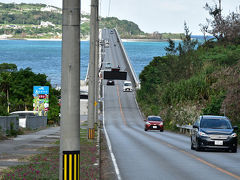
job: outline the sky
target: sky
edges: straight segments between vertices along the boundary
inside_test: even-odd
[[[199,24],[202,23],[202,24],[206,23],[206,18],[210,18],[207,12],[203,7],[205,6],[206,2],[211,5],[212,5],[219,0],[146,0],[99,0],[100,6],[100,16],[105,17],[109,16],[113,16],[118,18],[122,20],[124,19],[135,22],[143,32],[151,33],[157,31],[161,33],[167,32],[176,33],[184,33],[184,22],[185,20],[190,31],[194,35],[201,35]],[[8,3],[12,2],[19,3],[23,2],[26,3],[41,3],[55,6],[62,7],[62,0],[0,0],[0,2],[4,3]],[[235,11],[240,5],[240,0],[222,0],[222,4],[223,14],[227,14],[230,12]],[[85,12],[90,12],[90,6],[91,0],[82,0],[81,3],[81,10]]]

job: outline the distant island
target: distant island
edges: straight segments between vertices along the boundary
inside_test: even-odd
[[[62,39],[62,29],[61,25],[62,21],[62,9],[57,7],[51,6],[44,4],[29,4],[23,3],[19,4],[13,3],[5,4],[7,3],[0,3],[0,39]],[[116,28],[123,39],[152,39],[156,41],[160,41],[168,39],[181,39],[185,34],[160,33],[156,31],[152,33],[146,33],[141,30],[138,25],[133,22],[126,20],[120,20],[115,17],[100,17],[100,28],[110,28],[108,29]],[[81,14],[81,39],[89,39],[90,29],[90,14]]]

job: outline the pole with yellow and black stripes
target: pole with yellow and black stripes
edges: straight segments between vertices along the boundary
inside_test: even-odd
[[[63,180],[79,180],[80,178],[80,151],[63,151],[63,173]]]
[[[60,150],[60,157],[59,180],[80,180],[80,0],[63,0],[62,19],[62,54],[61,93],[61,117],[60,121],[61,125]]]

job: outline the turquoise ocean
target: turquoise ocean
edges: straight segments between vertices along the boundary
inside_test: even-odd
[[[0,40],[0,63],[12,63],[17,65],[18,69],[30,67],[34,73],[43,73],[47,75],[52,85],[56,85],[61,86],[61,47],[62,43],[61,41],[29,40]],[[126,50],[135,72],[138,76],[144,68],[154,57],[159,56],[164,56],[166,53],[164,49],[168,44],[168,42],[124,42],[123,44]],[[81,41],[81,74],[80,78],[83,80],[86,76],[89,58],[89,41]]]

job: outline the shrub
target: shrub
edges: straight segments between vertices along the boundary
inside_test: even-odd
[[[218,94],[220,95],[212,95],[214,96],[210,97],[210,101],[208,105],[207,103],[207,106],[203,109],[203,113],[205,114],[214,115],[220,115],[220,111],[222,104],[223,101],[225,97],[225,93],[222,91]]]
[[[6,132],[7,136],[11,136],[16,137],[18,135],[18,131],[14,129],[14,123],[11,122],[10,125],[10,130],[6,130]]]

